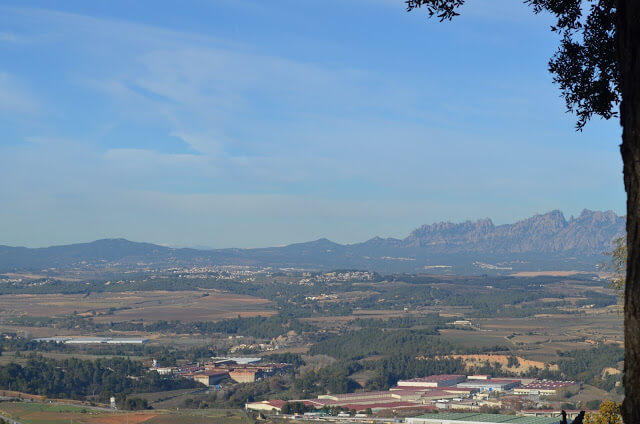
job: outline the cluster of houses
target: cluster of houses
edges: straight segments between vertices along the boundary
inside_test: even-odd
[[[306,272],[303,273],[303,278],[297,283],[304,285],[312,285],[317,282],[336,282],[359,281],[373,281],[377,275],[373,272],[365,271],[335,271],[333,272],[314,273]]]
[[[482,406],[495,407],[502,407],[505,402],[513,401],[522,403],[540,395],[545,396],[555,395],[561,390],[580,390],[580,383],[572,381],[552,381],[527,378],[493,378],[487,375],[453,375],[445,374],[398,381],[396,386],[384,391],[321,395],[316,399],[305,399],[294,401],[316,409],[339,408],[358,411],[368,411],[375,412],[387,409],[393,410],[407,408],[431,410],[453,410],[478,411]],[[274,412],[279,413],[286,402],[281,400],[268,400],[259,402],[250,402],[245,405],[247,409],[262,412]]]
[[[230,379],[238,383],[251,383],[262,379],[268,377],[286,372],[291,366],[290,364],[278,363],[259,363],[262,358],[220,358],[207,363],[177,367],[159,367],[155,359],[150,370],[155,371],[162,375],[168,375],[179,376],[196,381],[208,387],[216,386],[225,379]]]

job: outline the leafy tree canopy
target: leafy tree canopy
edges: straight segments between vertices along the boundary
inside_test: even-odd
[[[621,414],[620,404],[608,399],[601,403],[598,413],[595,414],[591,413],[586,414],[584,422],[586,424],[622,424],[623,422]]]

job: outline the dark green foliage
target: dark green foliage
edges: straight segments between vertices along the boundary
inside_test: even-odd
[[[453,374],[457,373],[466,374],[465,365],[461,360],[448,358],[444,359],[418,359],[414,356],[400,355],[396,355],[391,357],[376,361],[368,361],[364,362],[365,369],[374,370],[374,377],[367,382],[366,389],[371,390],[385,390],[396,384],[399,379],[406,379],[418,377],[422,377],[435,374]]]
[[[567,0],[563,1],[551,0],[527,0],[526,3],[532,5],[536,13],[549,12],[556,17],[557,23],[551,29],[561,36],[560,46],[549,62],[549,70],[554,76],[554,82],[559,85],[569,111],[578,115],[577,129],[582,129],[593,114],[608,119],[617,115],[615,108],[620,101],[619,73],[616,57],[615,26],[616,22],[616,0]]]
[[[462,349],[437,336],[438,332],[436,326],[429,329],[411,330],[383,330],[372,328],[367,328],[357,331],[349,332],[343,335],[332,336],[313,345],[308,352],[313,355],[318,354],[325,354],[340,359],[359,359],[374,355],[406,355],[423,356],[444,355],[454,353],[479,353],[481,349]],[[507,348],[496,346],[491,350],[502,350]]]
[[[571,380],[578,381],[595,386],[606,391],[611,391],[618,387],[617,385],[621,380],[621,374],[611,375],[603,377],[602,373],[604,368],[611,367],[616,367],[618,363],[624,359],[624,349],[616,345],[601,344],[591,349],[586,349],[567,351],[558,351],[557,354],[562,358],[557,361],[558,371],[553,371],[548,368],[542,369],[536,369],[530,368],[525,376],[543,379],[560,380]]]
[[[26,320],[24,316],[12,319],[11,323],[16,325],[53,326],[57,328],[80,328],[92,332],[113,330],[118,331],[163,332],[170,332],[180,334],[212,334],[217,333],[239,335],[260,338],[271,339],[287,333],[293,331],[299,334],[317,330],[314,326],[300,321],[281,312],[280,314],[268,317],[259,316],[246,318],[242,317],[217,321],[197,321],[193,322],[173,321],[159,321],[146,323],[140,322],[125,322],[97,323],[90,317],[82,317],[75,315],[62,318],[42,318]]]
[[[95,395],[102,399],[106,399],[113,394],[123,394],[139,392],[152,392],[194,387],[198,385],[191,380],[163,378],[156,372],[146,372],[140,362],[122,358],[100,359],[93,361],[74,359],[56,360],[39,357],[31,357],[24,366],[13,363],[0,367],[0,387],[49,397],[81,399],[85,397]]]
[[[142,410],[149,409],[148,400],[136,397],[131,398],[127,398],[118,406],[124,410]]]
[[[288,402],[283,405],[281,412],[284,414],[304,414],[302,413],[315,410],[315,408],[308,406],[301,402]]]
[[[448,358],[436,359],[419,359],[413,356],[397,355],[383,359],[358,362],[352,361],[340,362],[324,368],[320,372],[312,373],[296,380],[296,389],[306,394],[315,394],[331,392],[329,384],[314,384],[313,378],[321,375],[320,381],[325,381],[325,376],[343,381],[349,380],[352,374],[361,370],[373,371],[373,375],[366,383],[365,390],[385,390],[395,385],[399,379],[407,379],[435,374],[467,374],[466,365],[459,359]],[[487,364],[483,367],[471,371],[504,375],[508,375],[492,365]],[[359,388],[355,384],[352,388]]]
[[[17,337],[12,339],[4,339],[0,338],[0,350],[38,352],[55,352],[59,353],[116,356],[136,356],[153,357],[159,360],[165,366],[176,365],[178,360],[196,361],[215,356],[216,352],[207,346],[179,348],[175,346],[155,345],[151,344],[135,345],[113,345],[109,344],[103,345],[74,345],[51,342],[36,342],[32,340]]]
[[[595,305],[593,306],[599,308],[608,306],[616,304],[618,300],[617,296],[609,295],[604,294],[593,291],[587,291],[584,295],[587,299],[577,301],[575,306]]]
[[[357,327],[366,328],[391,329],[398,328],[411,328],[421,326],[444,326],[449,321],[438,314],[426,314],[428,315],[420,316],[394,317],[387,319],[365,319],[359,318],[353,321],[353,326]]]
[[[598,410],[602,401],[595,399],[594,400],[590,400],[586,402],[586,408],[590,410]]]
[[[345,412],[350,412],[347,407],[334,406],[330,406],[324,405],[320,410],[321,412],[332,416],[336,416],[340,413]]]
[[[281,314],[268,317],[260,316],[245,318],[241,317],[214,322],[210,321],[204,322],[159,321],[147,324],[117,323],[111,323],[111,328],[121,331],[126,330],[131,330],[133,325],[138,331],[153,332],[173,332],[181,334],[208,334],[217,333],[248,336],[258,338],[271,339],[287,333],[293,331],[299,334],[305,332],[315,331],[315,327],[309,324],[303,323],[296,319],[286,317]]]
[[[606,344],[601,344],[594,348],[585,350],[577,350],[566,352],[558,352],[563,357],[557,362],[560,373],[567,378],[584,382],[591,384],[608,391],[612,390],[615,386],[616,382],[620,380],[620,375],[615,375],[604,378],[602,376],[602,370],[607,367],[615,367],[618,363],[624,359],[624,349],[618,346]]]
[[[408,11],[418,8],[425,7],[427,10],[430,17],[435,16],[441,20],[439,21],[450,20],[459,14],[455,10],[464,4],[464,0],[407,0],[406,2]]]
[[[348,393],[360,388],[360,385],[349,376],[359,371],[364,367],[356,361],[343,361],[320,369],[316,371],[310,371],[296,378],[294,385],[295,390],[304,396],[328,393]]]
[[[396,353],[400,350],[410,354],[430,354],[454,348],[447,344],[446,348],[440,343],[438,338],[432,337],[437,334],[436,329],[409,331],[410,330],[384,331],[369,328],[358,331],[350,332],[343,335],[333,336],[312,346],[308,352],[313,355],[324,354],[340,359],[358,359],[373,355]]]

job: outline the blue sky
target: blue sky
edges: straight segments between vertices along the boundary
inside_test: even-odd
[[[548,16],[534,16],[528,7],[512,0],[470,0],[454,23],[439,23],[422,13],[406,13],[402,0],[326,0],[322,2],[295,0],[193,0],[181,2],[153,0],[50,1],[0,0],[0,168],[4,177],[0,181],[0,244],[42,246],[116,237],[180,246],[247,247],[278,245],[326,237],[339,242],[358,242],[377,235],[402,237],[422,223],[490,217],[499,224],[555,209],[578,215],[583,208],[624,212],[624,197],[618,148],[620,131],[617,121],[594,120],[581,134],[574,131],[575,119],[567,113],[546,65],[557,44]]]

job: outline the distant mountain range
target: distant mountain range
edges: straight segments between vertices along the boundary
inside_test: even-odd
[[[563,213],[556,210],[545,214],[539,214],[513,224],[496,225],[489,219],[459,223],[443,222],[419,227],[403,239],[377,237],[361,243],[342,245],[323,239],[281,247],[250,249],[220,249],[208,250],[183,248],[179,249],[121,239],[105,239],[88,243],[38,248],[0,246],[0,271],[56,269],[130,269],[201,265],[243,265],[314,269],[356,268],[387,272],[511,272],[519,270],[571,270],[594,271],[595,265],[603,261],[603,253],[612,250],[612,240],[625,232],[625,218],[611,211],[603,212],[585,210],[576,218],[565,219]]]

